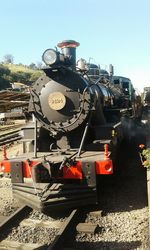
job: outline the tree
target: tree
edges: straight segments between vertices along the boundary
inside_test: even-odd
[[[4,63],[9,64],[9,63],[13,63],[14,59],[14,57],[10,54],[6,54],[3,59],[4,59]]]
[[[43,64],[41,63],[43,62],[37,62],[37,67],[38,69],[42,69]]]
[[[28,72],[21,71],[17,71],[15,72],[11,72],[11,82],[20,82],[25,84],[29,84],[30,83],[30,79],[32,75],[32,73]]]
[[[0,65],[0,90],[3,89],[5,89],[11,87],[10,82],[10,70],[6,67],[1,64]]]
[[[32,74],[30,78],[30,82],[32,83],[36,81],[42,74],[42,72],[38,70],[37,70],[33,73]]]
[[[31,63],[29,66],[29,68],[33,69],[37,69],[37,67],[35,63]]]

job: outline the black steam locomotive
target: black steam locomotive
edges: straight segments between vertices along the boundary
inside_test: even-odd
[[[45,51],[42,58],[47,66],[43,69],[44,73],[35,83],[32,87],[30,95],[29,112],[33,114],[34,118],[34,126],[30,124],[22,130],[24,137],[24,155],[8,161],[8,160],[1,162],[6,172],[11,171],[12,186],[14,195],[28,205],[40,210],[67,207],[75,207],[87,204],[92,204],[97,202],[97,175],[113,175],[113,162],[112,156],[118,143],[122,138],[120,118],[124,115],[133,115],[134,88],[128,78],[121,79],[113,77],[113,68],[110,64],[110,72],[101,69],[96,65],[88,63],[81,58],[76,64],[76,48],[80,44],[72,40],[60,42],[57,47],[61,48],[61,53],[57,50],[49,49]],[[30,144],[30,150],[26,146]]]

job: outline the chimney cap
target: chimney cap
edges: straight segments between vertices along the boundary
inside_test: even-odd
[[[67,47],[70,48],[75,48],[79,46],[81,44],[73,40],[65,40],[57,44],[58,47],[62,49]]]

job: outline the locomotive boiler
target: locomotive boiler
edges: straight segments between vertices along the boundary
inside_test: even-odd
[[[109,122],[119,121],[120,117],[119,112],[116,110],[130,107],[128,96],[126,96],[120,86],[116,86],[108,79],[101,76],[98,67],[96,74],[90,75],[88,73],[88,69],[86,64],[76,70],[76,64],[75,51],[79,43],[72,41],[65,41],[57,45],[62,49],[62,53],[49,49],[44,52],[43,59],[47,66],[44,70],[45,74],[39,78],[32,88],[29,109],[29,111],[33,113],[41,125],[40,134],[38,142],[39,151],[49,151],[49,149],[64,149],[79,148],[81,144],[81,137],[87,146],[95,140],[102,139],[98,135],[102,129],[98,126],[103,126]],[[95,68],[88,65],[90,71]],[[43,137],[45,138],[43,142]]]
[[[24,143],[30,140],[33,146],[33,151],[28,152],[24,149],[24,154],[14,159],[1,162],[5,172],[11,172],[12,186],[14,195],[28,205],[43,211],[63,207],[75,207],[87,204],[92,204],[97,202],[97,175],[113,175],[113,165],[112,152],[114,152],[118,142],[122,138],[120,122],[121,117],[126,114],[132,115],[132,102],[134,98],[134,90],[130,81],[126,81],[125,85],[113,82],[113,68],[110,64],[110,72],[103,71],[96,65],[88,63],[81,58],[76,64],[76,47],[80,45],[78,42],[71,40],[61,42],[56,46],[62,50],[47,49],[43,54],[42,58],[46,65],[43,69],[44,73],[33,85],[31,89],[29,107],[29,112],[34,115],[34,125],[23,129],[24,139]]]

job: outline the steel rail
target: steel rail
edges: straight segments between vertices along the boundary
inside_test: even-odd
[[[2,235],[2,233],[11,228],[16,224],[16,221],[18,221],[18,222],[23,219],[26,215],[27,214],[31,211],[33,210],[29,207],[24,205],[25,206],[22,206],[16,210],[13,214],[8,217],[1,223],[0,224],[0,235]]]
[[[63,244],[65,240],[68,235],[68,232],[71,231],[69,230],[75,226],[73,225],[77,223],[77,219],[79,214],[79,210],[76,209],[72,211],[68,218],[67,218],[58,232],[53,242],[54,243],[52,243],[48,246],[47,250],[59,250],[63,249]]]
[[[22,124],[11,124],[9,125],[0,125],[0,132],[14,129],[20,128],[24,125]]]
[[[6,140],[2,140],[0,143],[0,146],[4,146],[5,145],[13,142],[21,139],[23,137],[18,135],[17,135],[14,137],[10,137],[10,138]]]

